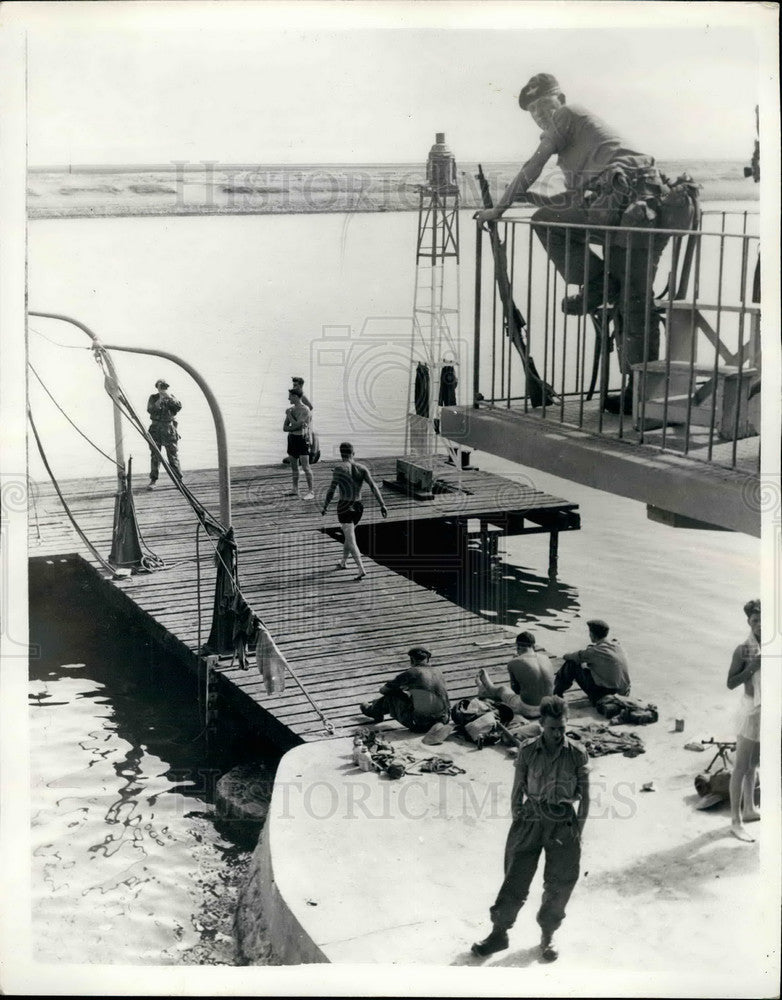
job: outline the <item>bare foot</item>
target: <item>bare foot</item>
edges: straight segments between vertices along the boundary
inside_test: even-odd
[[[476,680],[478,687],[478,692],[479,696],[493,696],[495,689],[486,669],[482,668],[478,673]]]
[[[744,842],[754,842],[754,838],[745,830],[741,824],[731,824],[731,834],[738,839]]]
[[[367,575],[365,571],[361,571],[358,576],[354,577],[354,581],[359,581],[366,577],[366,575]]]
[[[759,821],[761,817],[759,813],[753,809],[754,810],[749,811],[745,810],[743,813],[743,822],[746,823]]]
[[[344,570],[347,568],[346,564],[342,562],[338,562],[335,568],[339,570]]]

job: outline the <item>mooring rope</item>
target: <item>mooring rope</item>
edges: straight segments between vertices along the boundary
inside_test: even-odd
[[[28,366],[46,393],[60,412],[76,431],[97,451],[117,468],[125,472],[121,465],[111,456],[104,451],[82,431],[59,404],[43,381],[33,365],[28,360]]]
[[[27,414],[37,445],[43,463],[68,517],[80,538],[100,564],[114,577],[116,571],[99,553],[78,524],[62,492],[49,464],[30,409],[28,404]]]
[[[222,536],[226,531],[226,527],[214,516],[173,471],[158,445],[151,436],[138,415],[117,378],[109,375],[103,359],[103,348],[94,347],[94,355],[104,374],[104,384],[107,392],[115,404],[136,429],[151,449],[157,453],[161,463],[175,486],[190,505],[196,515],[202,522],[208,534],[210,530]]]
[[[42,538],[40,528],[38,511],[36,494],[36,490],[34,487],[34,483],[28,473],[26,478],[28,486],[27,493],[31,499],[35,521],[37,539],[36,537],[37,544],[41,544]]]
[[[33,333],[52,344],[64,349],[79,350],[81,351],[88,350],[92,348],[79,345],[68,345],[54,340],[33,327],[28,322],[28,330]]]
[[[148,432],[129,400],[118,380],[109,375],[103,359],[103,348],[96,347],[93,352],[103,372],[106,390],[114,402],[141,435],[156,452],[175,486],[189,503],[215,552],[215,559],[220,562],[228,575],[234,594],[239,596],[249,606],[239,584],[237,574],[226,563],[209,531],[217,531],[221,536],[227,533],[226,527],[202,504],[173,472],[157,444]],[[312,698],[304,685],[285,657],[283,657],[287,669],[330,735],[334,735],[336,731],[334,725]],[[197,546],[198,611],[199,619],[198,642],[198,656],[201,650],[200,591],[200,560]],[[256,614],[257,620],[267,633],[271,634],[262,619]]]
[[[286,660],[286,667],[315,712],[323,723],[325,729],[331,736],[336,735],[336,729],[333,723],[327,717],[323,711],[316,703],[310,695],[306,687]]]

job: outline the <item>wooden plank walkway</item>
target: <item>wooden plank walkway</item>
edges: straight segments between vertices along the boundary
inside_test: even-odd
[[[407,666],[406,650],[415,643],[427,646],[445,673],[452,699],[475,693],[474,678],[479,667],[504,668],[513,647],[508,630],[456,605],[380,563],[366,559],[367,578],[355,583],[352,567],[343,573],[335,568],[342,544],[326,532],[336,528],[335,503],[324,518],[319,515],[332,463],[315,465],[316,501],[304,501],[284,496],[290,488],[290,471],[282,465],[232,469],[233,526],[239,549],[239,584],[246,599],[265,624],[312,699],[337,730],[362,723],[357,704],[374,695],[384,679]],[[210,630],[216,570],[213,544],[201,530],[199,559],[196,555],[197,520],[174,486],[161,480],[162,486],[152,493],[142,487],[134,495],[142,540],[167,563],[164,569],[111,580],[75,533],[50,483],[36,485],[29,515],[29,558],[45,560],[75,552],[93,567],[109,602],[118,614],[138,618],[149,633],[197,671],[197,652]],[[387,524],[472,518],[500,521],[507,516],[540,519],[575,510],[577,505],[483,471],[451,473],[469,493],[443,493],[430,502],[419,502],[386,490]],[[285,746],[329,736],[320,717],[289,674],[284,692],[269,697],[254,662],[246,672],[230,664],[230,656],[220,657],[219,691],[263,729],[269,740]],[[73,480],[60,484],[77,522],[103,556],[110,552],[115,488],[115,479]],[[218,512],[217,471],[186,472],[186,483],[210,511]],[[395,477],[395,458],[366,459],[377,482]],[[380,510],[372,497],[366,499],[363,525],[381,523]]]

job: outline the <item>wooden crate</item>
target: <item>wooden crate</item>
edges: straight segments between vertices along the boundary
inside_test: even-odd
[[[431,460],[426,458],[422,458],[415,461],[404,459],[397,459],[396,465],[397,481],[405,484],[413,490],[431,493],[434,482],[434,472]]]
[[[640,424],[642,399],[644,402],[644,415],[647,423],[665,419],[668,424],[686,424],[688,412],[691,426],[710,427],[716,394],[715,429],[721,440],[733,440],[734,434],[739,438],[754,436],[757,432],[749,417],[749,392],[759,373],[753,368],[746,368],[740,373],[737,367],[723,365],[718,368],[715,381],[713,367],[695,365],[692,381],[689,362],[672,360],[668,364],[668,379],[666,392],[666,361],[647,362],[645,374],[643,365],[634,365],[633,415],[636,424]],[[736,412],[737,404],[739,408],[738,426],[736,429]],[[688,402],[692,388],[692,404]]]

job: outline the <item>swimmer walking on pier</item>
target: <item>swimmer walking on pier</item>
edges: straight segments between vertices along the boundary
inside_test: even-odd
[[[338,490],[337,516],[344,533],[343,557],[337,564],[337,569],[346,569],[348,556],[352,555],[359,572],[355,580],[362,580],[366,574],[355,534],[355,527],[359,522],[363,514],[363,504],[360,498],[364,484],[368,485],[380,505],[382,517],[386,519],[388,512],[381,494],[368,469],[364,466],[354,461],[354,448],[349,442],[344,442],[339,445],[341,461],[334,467],[332,481],[328,489],[321,514],[325,515],[336,491]]]

